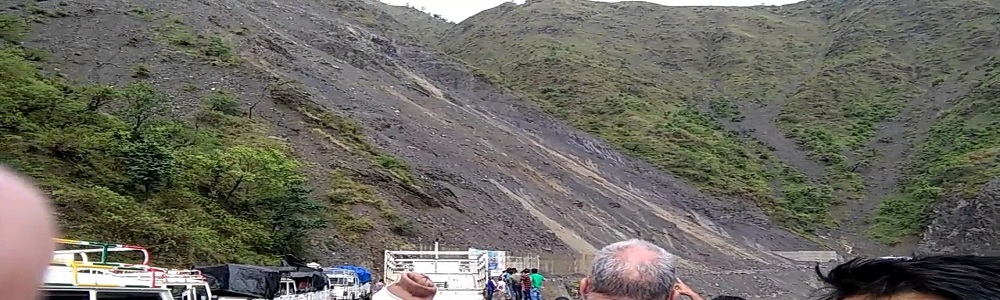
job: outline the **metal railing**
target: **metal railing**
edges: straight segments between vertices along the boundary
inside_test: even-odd
[[[594,259],[594,255],[573,253],[537,253],[521,251],[505,251],[505,268],[513,267],[519,270],[526,268],[530,269],[535,268],[546,274],[588,274]],[[429,245],[414,245],[405,250],[426,251],[434,251],[434,244]],[[439,245],[438,251],[467,251],[469,248],[449,247]]]

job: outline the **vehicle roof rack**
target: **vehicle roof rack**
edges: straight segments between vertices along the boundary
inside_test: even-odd
[[[108,262],[110,252],[139,252],[143,255],[142,262],[137,265],[149,265],[150,261],[150,253],[146,248],[134,245],[118,244],[86,241],[65,239],[56,238],[54,240],[57,244],[83,246],[83,249],[61,249],[55,251],[55,260],[60,260],[77,261],[75,257],[79,256],[82,262],[91,262],[87,253],[100,253],[100,259],[98,262],[104,264],[125,264],[123,263]]]
[[[62,249],[54,251],[54,255],[47,272],[44,284],[48,286],[112,287],[157,288],[161,288],[167,285],[182,284],[204,284],[205,278],[199,270],[178,270],[161,268],[149,266],[150,256],[149,251],[142,246],[63,239],[54,239],[57,244],[83,246],[83,249]],[[129,251],[142,253],[142,262],[138,264],[109,261],[109,252],[127,252]],[[100,253],[99,261],[91,261],[88,254]]]

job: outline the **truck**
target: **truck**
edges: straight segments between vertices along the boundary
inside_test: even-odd
[[[350,267],[354,266],[338,266],[324,269],[324,272],[329,279],[331,284],[332,296],[334,300],[365,300],[370,299],[371,293],[370,281],[371,277],[370,272],[367,272],[366,269],[358,270]]]
[[[440,251],[439,244],[435,243],[433,251],[384,251],[384,273],[383,278],[387,286],[399,280],[401,275],[408,272],[415,272],[424,274],[434,283],[437,289],[435,300],[481,300],[489,275],[487,254],[481,251]]]
[[[205,266],[196,268],[204,273],[212,289],[212,293],[218,296],[217,300],[252,300],[263,299],[286,300],[332,300],[332,295],[327,277],[318,269],[298,267],[283,267],[261,266],[234,264],[220,264],[222,265]]]
[[[324,300],[333,300],[328,279],[318,268],[304,267],[274,267],[225,264],[188,270],[166,268],[150,266],[150,252],[142,246],[62,239],[54,239],[61,246],[54,253],[42,284],[39,288],[43,295],[43,299],[58,300],[95,300],[118,299],[141,300]],[[122,257],[141,257],[133,262],[117,262],[112,260],[113,253],[132,252]]]
[[[43,299],[63,299],[86,300],[111,299],[161,300],[175,300],[167,280],[175,273],[168,269],[149,266],[149,252],[144,248],[139,246],[63,239],[54,239],[61,249],[55,250],[52,260],[46,272],[43,283],[39,288],[43,295]],[[139,263],[112,262],[109,257],[114,252],[139,252],[142,258]],[[90,256],[94,255],[98,257],[93,261]],[[203,285],[203,291],[207,291],[207,286]],[[185,298],[193,300],[198,298]]]

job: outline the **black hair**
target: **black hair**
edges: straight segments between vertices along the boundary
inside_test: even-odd
[[[712,300],[746,300],[745,298],[734,296],[728,296],[724,295],[722,296],[718,296],[713,298]]]
[[[819,300],[840,300],[854,296],[868,296],[874,298],[886,297],[908,292],[912,292],[937,296],[949,300],[983,300],[1000,298],[1000,256],[946,255],[936,255],[914,258],[855,258],[832,269],[824,276],[817,264],[815,270],[820,279],[826,284],[829,292]]]
[[[526,268],[522,270],[521,273],[528,273],[531,271],[527,268]]]
[[[534,273],[538,273],[538,269],[537,268],[533,268],[529,270],[531,271],[529,272]]]

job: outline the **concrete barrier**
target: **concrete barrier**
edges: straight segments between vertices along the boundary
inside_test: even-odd
[[[833,251],[772,251],[772,253],[790,260],[802,262],[832,262],[841,261],[844,259],[837,252]]]

